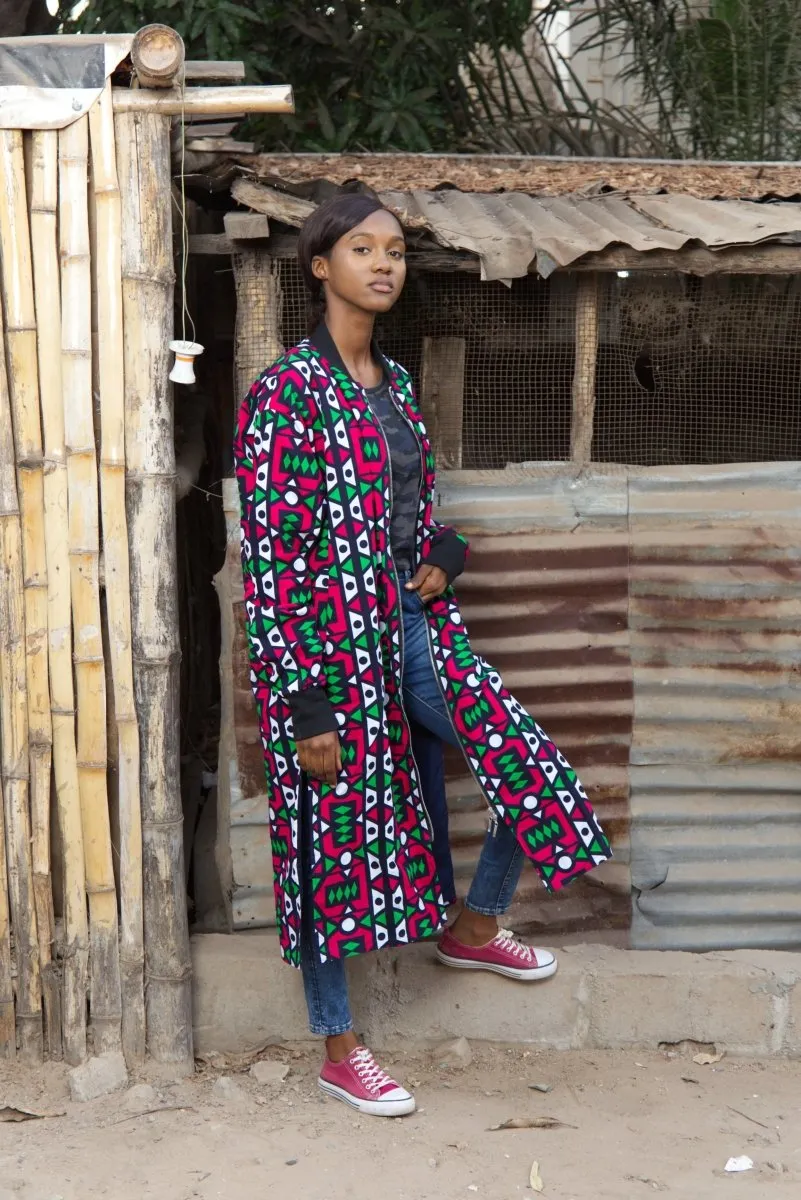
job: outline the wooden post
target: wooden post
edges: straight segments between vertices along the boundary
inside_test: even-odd
[[[571,445],[571,458],[573,462],[581,464],[591,461],[595,404],[596,372],[599,330],[599,284],[597,274],[579,275],[577,281],[575,319],[575,363],[572,398]]]
[[[122,258],[125,388],[125,438],[135,695],[141,745],[146,1010],[148,1049],[157,1061],[175,1064],[178,1071],[192,1072],[191,968],[184,873],[179,748],[179,651],[176,569],[175,460],[168,343],[172,339],[174,287],[171,210],[170,123],[164,116],[140,112],[116,116],[117,162],[122,203]]]
[[[283,295],[281,287],[279,264],[259,250],[240,244],[232,258],[236,293],[235,371],[236,403],[244,398],[252,384],[266,367],[283,353],[280,337],[283,311]],[[232,423],[235,414],[231,412]]]
[[[24,609],[22,575],[22,537],[17,493],[12,423],[6,371],[2,313],[0,304],[0,731],[2,735],[2,772],[3,800],[13,777],[14,765],[6,739],[14,730],[15,710],[24,716],[24,708],[15,703],[14,690],[18,676],[25,687],[24,664],[20,671],[19,654],[25,650],[13,641],[20,641],[19,623]],[[16,1037],[12,970],[4,808],[3,804],[0,808],[0,1057],[13,1060],[16,1055]],[[23,754],[22,772],[24,780],[27,776],[27,765]]]
[[[47,581],[44,533],[43,475],[34,297],[22,132],[0,130],[0,242],[7,363],[17,469],[17,483],[22,523],[22,549],[24,600],[24,650],[19,651],[25,669],[21,677],[16,669],[20,659],[13,653],[15,711],[13,728],[2,733],[4,759],[11,771],[4,792],[10,901],[17,963],[17,1022],[22,1055],[33,1062],[42,1058],[41,982],[31,847],[31,811],[38,838],[45,804],[49,807],[51,736],[47,651]],[[9,653],[23,626],[6,634]],[[22,697],[27,708],[27,718],[23,716]]]
[[[100,400],[101,451],[100,474],[108,640],[113,682],[113,699],[117,741],[120,875],[122,1018],[123,1051],[130,1067],[143,1060],[145,1054],[144,961],[141,803],[140,796],[140,745],[134,693],[131,623],[128,528],[125,504],[124,359],[121,258],[121,203],[117,174],[114,122],[109,85],[90,113],[92,183],[95,217],[95,239],[93,255],[96,300],[98,388]]]
[[[420,403],[439,469],[459,469],[462,465],[463,418],[465,363],[465,339],[460,337],[423,337]]]
[[[91,273],[88,208],[88,117],[83,117],[59,133],[59,224],[62,294],[62,376],[69,504],[69,541],[77,703],[77,751],[86,876],[90,922],[90,1014],[96,1053],[121,1047],[121,1010],[117,902],[113,869],[107,787],[105,673],[100,614],[98,487],[93,405],[91,339]]]
[[[162,24],[154,23],[141,28],[134,37],[131,49],[131,61],[139,83],[142,88],[170,88],[182,74],[185,56],[184,42],[176,30]]]

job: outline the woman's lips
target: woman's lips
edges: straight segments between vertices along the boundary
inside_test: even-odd
[[[391,294],[395,289],[394,284],[387,282],[383,282],[374,281],[368,286],[372,289],[383,294]]]

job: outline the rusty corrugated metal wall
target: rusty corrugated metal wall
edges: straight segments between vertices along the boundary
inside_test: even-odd
[[[801,484],[801,465],[779,463],[745,466],[650,469],[631,479],[629,487],[631,544],[630,622],[635,704],[631,773],[633,914],[632,943],[638,947],[701,949],[753,946],[790,947],[801,943]]]
[[[471,538],[469,568],[457,587],[474,647],[500,670],[506,683],[546,729],[580,773],[614,846],[615,860],[574,885],[558,898],[548,897],[531,867],[525,870],[509,922],[523,931],[588,936],[595,940],[627,941],[630,919],[628,766],[632,731],[633,691],[627,615],[629,566],[625,477],[587,477],[580,483],[556,471],[535,476],[510,469],[502,473],[454,473],[443,477],[438,520],[454,523]],[[486,831],[486,807],[456,752],[449,752],[449,803],[459,892],[465,893]]]
[[[444,480],[439,517],[474,531],[471,571],[461,586],[474,643],[504,670],[505,677],[579,768],[614,843],[617,859],[555,905],[523,887],[516,908],[518,924],[611,936],[627,920],[628,881],[624,874],[630,844],[632,897],[631,944],[636,947],[702,949],[745,946],[795,946],[801,942],[801,611],[801,465],[780,464],[573,471],[566,465],[530,473],[454,474]],[[479,826],[469,807],[469,787],[455,777],[450,788],[465,831],[465,872],[478,844]]]

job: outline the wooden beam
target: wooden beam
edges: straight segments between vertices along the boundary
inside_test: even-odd
[[[715,274],[801,274],[801,245],[760,244],[713,250],[703,247],[690,247],[677,251],[653,251],[642,253],[627,247],[613,247],[597,254],[589,255],[564,269],[571,271],[612,271],[677,272],[705,276]]]
[[[223,116],[240,112],[289,114],[295,111],[292,87],[284,85],[271,86],[247,86],[239,87],[171,89],[167,90],[115,88],[113,92],[115,114],[143,112],[167,116],[218,115]]]
[[[188,81],[208,83],[213,82],[222,82],[237,83],[243,81],[246,75],[245,63],[241,61],[207,61],[187,60],[184,67],[184,78]]]
[[[217,138],[229,137],[239,125],[239,119],[223,122],[212,122],[186,123],[185,132],[187,138],[204,138],[208,137]],[[180,133],[181,125],[177,122],[172,133]]]
[[[460,469],[462,465],[462,441],[465,363],[465,339],[461,337],[426,337],[423,341],[420,403],[439,469]]]
[[[185,51],[183,40],[175,30],[164,24],[153,23],[141,28],[134,37],[131,49],[131,60],[138,82],[142,88],[157,89],[172,88],[180,77],[184,65]]]
[[[300,227],[304,222],[318,207],[315,203],[290,195],[243,178],[239,178],[232,183],[231,194],[240,204],[290,226]]]
[[[225,214],[224,219],[225,232],[228,237],[236,240],[253,239],[262,239],[270,237],[270,228],[268,218],[262,214],[254,213],[229,212]]]
[[[595,405],[595,391],[599,325],[599,282],[596,274],[588,274],[580,277],[577,281],[575,316],[575,363],[572,394],[571,445],[571,460],[577,463],[586,463],[591,459]]]
[[[186,143],[187,151],[216,154],[221,153],[244,155],[255,153],[255,143],[236,140],[232,138],[211,136],[202,138],[192,136]]]

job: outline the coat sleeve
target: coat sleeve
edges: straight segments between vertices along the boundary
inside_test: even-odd
[[[324,689],[323,645],[316,617],[315,591],[328,586],[324,572],[314,573],[312,562],[326,534],[324,470],[316,449],[312,413],[291,368],[270,371],[255,384],[240,413],[236,458],[241,510],[241,551],[245,585],[246,623],[255,687],[265,686],[283,695],[292,710],[294,737],[299,740],[337,729],[336,716]]]
[[[467,540],[452,528],[432,520],[429,528],[431,541],[422,561],[426,564],[440,567],[446,574],[449,586],[462,573],[465,567],[469,549]]]

